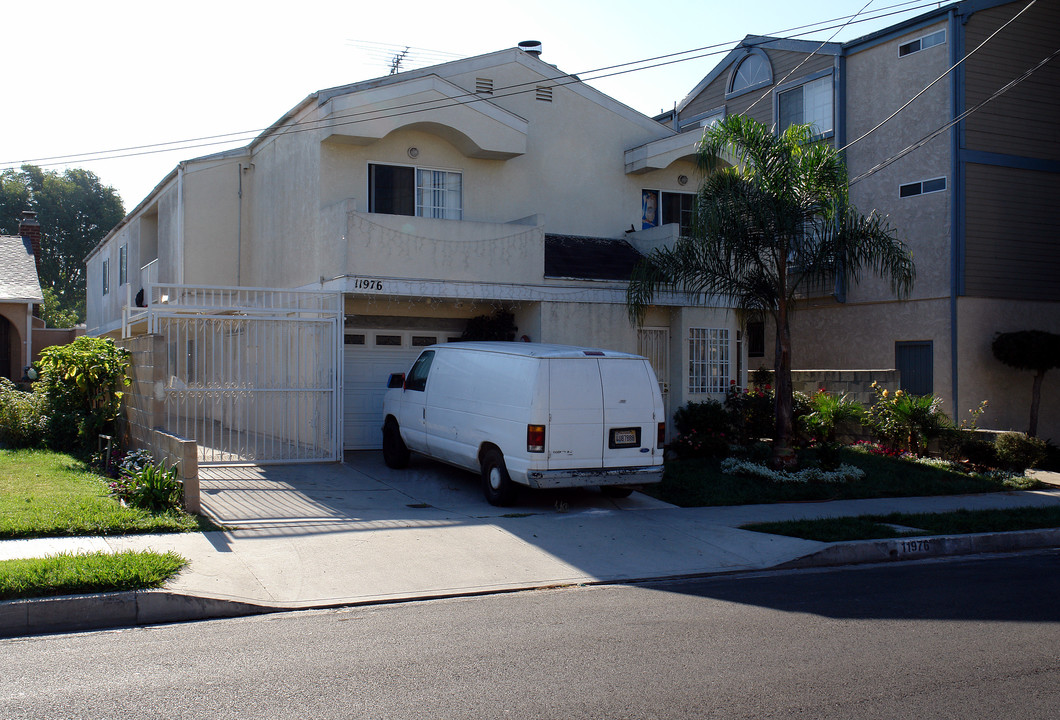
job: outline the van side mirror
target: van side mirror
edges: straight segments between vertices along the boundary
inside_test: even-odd
[[[392,373],[389,377],[387,385],[387,389],[400,389],[404,387],[405,375],[404,373]]]

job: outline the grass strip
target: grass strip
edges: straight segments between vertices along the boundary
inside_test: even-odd
[[[947,513],[896,513],[892,514],[748,524],[741,529],[826,542],[833,542],[933,535],[950,535],[1029,530],[1060,527],[1060,506],[960,511]],[[889,525],[898,525],[912,529],[904,532]]]
[[[844,449],[840,454],[840,461],[861,468],[867,474],[864,479],[843,483],[788,483],[723,474],[719,468],[720,461],[711,459],[685,459],[668,461],[662,483],[645,486],[644,492],[661,500],[683,507],[694,507],[889,497],[916,497],[994,492],[1037,488],[1041,484],[1032,478],[1001,479],[987,476],[973,475],[903,459],[875,456]]]
[[[115,498],[109,496],[105,479],[95,473],[84,463],[66,454],[43,450],[20,450],[0,449],[0,539],[71,536],[132,534],[203,531],[217,528],[205,518],[178,511],[154,514],[142,509],[122,506]]]
[[[100,552],[79,554],[63,553],[44,558],[22,559],[0,561],[0,600],[135,590],[160,587],[187,564],[187,560],[174,552],[159,553],[148,551],[126,551],[119,553]]]

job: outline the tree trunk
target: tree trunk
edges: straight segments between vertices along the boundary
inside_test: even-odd
[[[1045,370],[1040,368],[1035,375],[1032,388],[1032,400],[1030,412],[1030,420],[1028,432],[1028,437],[1036,437],[1040,402],[1040,398],[1042,383],[1044,378]]]
[[[776,316],[776,348],[774,370],[775,394],[775,427],[773,451],[773,465],[776,470],[795,466],[795,458],[790,443],[793,432],[793,396],[791,366],[791,338],[786,303],[782,297]]]

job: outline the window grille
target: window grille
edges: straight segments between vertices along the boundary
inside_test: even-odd
[[[728,391],[730,374],[729,330],[724,328],[715,329],[709,328],[689,328],[689,393],[723,393]]]

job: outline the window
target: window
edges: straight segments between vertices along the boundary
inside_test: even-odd
[[[642,230],[671,223],[678,223],[680,227],[680,233],[684,236],[690,232],[696,195],[692,193],[678,193],[644,189],[642,193]]]
[[[344,344],[349,345],[365,345],[365,339],[366,339],[364,334],[345,334],[344,337]]]
[[[458,172],[376,164],[369,164],[369,212],[389,214],[460,220],[462,216],[462,175]]]
[[[942,177],[901,185],[899,189],[899,196],[902,198],[911,197],[919,195],[944,191],[946,188],[946,177]]]
[[[430,367],[433,361],[434,351],[423,351],[409,372],[405,382],[405,390],[424,391]]]
[[[689,393],[724,393],[728,391],[730,373],[729,350],[729,329],[689,328]]]
[[[817,135],[824,135],[833,132],[833,86],[832,75],[830,74],[778,93],[778,126],[781,132],[794,124],[812,124]]]
[[[109,259],[104,259],[102,263],[102,294],[106,296],[109,292]]]
[[[946,30],[941,30],[900,45],[898,53],[899,57],[903,57],[937,45],[945,44],[946,38]]]
[[[768,85],[772,80],[770,63],[765,55],[760,51],[751,53],[741,60],[730,80],[729,94],[737,94]]]
[[[128,244],[123,244],[120,249],[119,266],[119,286],[124,285],[128,282],[127,264],[128,258]]]
[[[747,323],[747,341],[748,357],[764,357],[765,353],[765,323],[761,321],[752,321]]]

